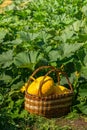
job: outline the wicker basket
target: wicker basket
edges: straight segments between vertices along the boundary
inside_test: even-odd
[[[63,72],[60,70],[51,66],[42,66],[40,67],[34,71],[32,75],[31,75],[28,81],[28,83],[25,94],[25,109],[30,113],[39,115],[44,116],[49,118],[54,117],[60,117],[65,115],[70,112],[70,108],[72,104],[73,91],[72,86],[65,72]],[[27,91],[28,87],[32,80],[32,78],[31,77],[33,77],[36,73],[42,69],[48,69],[48,68],[50,69],[46,75],[43,77],[46,78],[44,77],[48,75],[52,72],[55,72],[57,76],[58,80],[58,84],[60,84],[60,72],[65,76],[68,82],[68,84],[70,88],[70,92],[66,94],[62,94],[60,95],[56,94],[48,96],[43,97],[41,94],[43,93],[41,93],[41,89],[43,82],[43,80],[41,83],[39,89],[40,96],[36,96],[28,94]]]

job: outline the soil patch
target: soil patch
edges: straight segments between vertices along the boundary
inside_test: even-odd
[[[82,117],[78,117],[77,119],[68,119],[60,118],[56,120],[56,123],[59,127],[64,126],[62,127],[68,126],[69,129],[67,130],[71,129],[69,130],[87,130],[87,117],[86,119]]]

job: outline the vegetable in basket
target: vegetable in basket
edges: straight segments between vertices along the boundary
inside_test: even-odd
[[[54,88],[54,83],[53,79],[49,76],[46,76],[44,79],[44,76],[41,76],[36,79],[34,79],[34,80],[28,87],[27,92],[32,95],[36,95],[39,96],[39,91],[41,82],[43,81],[42,87],[41,88],[41,92],[42,96],[47,96],[53,94],[54,91],[53,86]],[[25,83],[25,85],[21,88],[21,92],[24,92],[27,86],[27,83]]]
[[[56,85],[55,87],[53,79],[49,76],[46,76],[44,80],[43,79],[45,77],[43,76],[41,76],[36,79],[33,78],[34,81],[29,85],[27,90],[28,94],[39,96],[39,92],[41,81],[43,80],[43,84],[42,85],[41,90],[42,96],[48,96],[54,94],[60,94],[58,95],[62,94],[66,94],[70,92],[71,91],[67,88],[63,86],[59,85]],[[24,92],[27,86],[27,83],[25,83],[25,85],[21,88],[21,92]]]
[[[66,94],[70,92],[71,91],[67,88],[63,86],[59,85],[58,86],[54,86],[54,94],[60,94],[58,95],[62,94]]]
[[[53,89],[54,83],[53,79],[49,76],[46,76],[44,79],[44,76],[41,76],[39,77],[32,82],[29,86],[27,90],[28,93],[30,94],[39,96],[40,85],[42,81],[41,92],[42,97],[43,96],[47,96],[53,94]]]

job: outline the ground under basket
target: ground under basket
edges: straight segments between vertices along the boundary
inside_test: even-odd
[[[42,82],[40,86],[40,91],[39,89],[40,95],[41,96],[37,96],[31,95],[27,93],[27,89],[26,90],[25,95],[25,108],[29,113],[36,114],[42,116],[49,117],[47,118],[56,117],[60,117],[65,115],[70,112],[70,110],[72,103],[73,91],[72,86],[66,74],[60,70],[57,69],[51,66],[44,66],[40,67],[34,71],[32,75],[30,77],[28,81],[28,83],[27,88],[28,88],[29,85],[31,81],[31,77],[33,77],[36,73],[42,69],[46,69],[49,68],[51,69],[44,77],[50,73],[55,71],[58,77],[58,85],[60,81],[59,73],[60,75],[60,71],[63,75],[65,75],[66,78],[68,82],[70,88],[70,92],[66,94],[62,94],[60,95],[56,94],[48,96],[42,97],[41,94],[41,88],[43,81]]]

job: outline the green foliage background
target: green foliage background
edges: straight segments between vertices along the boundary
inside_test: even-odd
[[[73,86],[74,92],[75,94],[72,109],[84,114],[87,115],[87,0],[77,0],[73,1],[67,0],[30,0],[32,1],[24,0],[26,1],[20,0],[15,0],[12,4],[4,9],[4,10],[0,15],[0,125],[2,129],[9,127],[9,129],[25,129],[25,126],[28,125],[28,129],[37,121],[37,117],[28,114],[24,109],[24,95],[20,91],[21,88],[28,79],[32,72],[38,67],[42,65],[52,65],[59,68],[62,67],[63,70],[67,72],[68,75]],[[61,83],[66,83],[63,79]],[[4,128],[4,124],[6,124],[5,128]],[[26,123],[31,122],[28,124]]]

